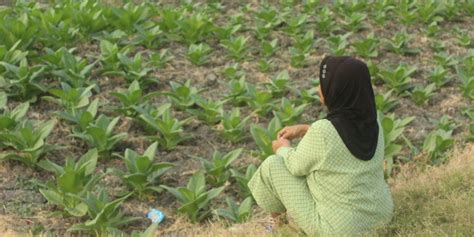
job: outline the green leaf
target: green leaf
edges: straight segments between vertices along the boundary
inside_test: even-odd
[[[148,157],[151,160],[149,161],[153,161],[155,157],[158,145],[158,142],[154,142],[154,143],[150,145],[144,153],[144,156]]]
[[[62,196],[55,191],[52,190],[40,189],[40,193],[46,198],[48,202],[52,204],[61,206],[64,205]]]
[[[0,93],[0,109],[1,109],[5,108],[7,104],[7,100],[8,98],[6,94],[7,93],[1,92]]]
[[[59,175],[63,173],[64,171],[63,167],[60,166],[54,163],[49,160],[41,160],[37,165],[41,168],[48,171],[52,172],[56,175]]]
[[[84,203],[80,203],[73,208],[65,208],[65,212],[66,211],[70,214],[77,217],[81,217],[87,214],[88,208],[88,206]]]
[[[98,157],[98,153],[97,149],[92,149],[90,150],[80,158],[76,166],[77,166],[78,169],[84,169],[84,174],[87,175],[91,175],[95,170],[97,162]]]

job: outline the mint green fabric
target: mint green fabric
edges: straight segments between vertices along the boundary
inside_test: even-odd
[[[393,202],[389,187],[384,179],[383,169],[384,151],[383,132],[380,128],[377,148],[374,157],[368,161],[359,160],[350,153],[330,121],[323,119],[313,123],[296,148],[282,147],[278,149],[276,154],[267,158],[260,166],[248,184],[251,191],[258,205],[267,212],[281,212],[286,210],[288,215],[293,218],[303,231],[309,235],[328,236],[352,236],[362,234],[372,230],[378,226],[389,222],[393,214]]]

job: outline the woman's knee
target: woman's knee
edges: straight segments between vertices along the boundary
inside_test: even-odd
[[[283,157],[276,155],[270,155],[272,156],[268,156],[261,164],[261,168],[269,171],[271,170],[285,168],[286,170],[286,167],[283,160]]]

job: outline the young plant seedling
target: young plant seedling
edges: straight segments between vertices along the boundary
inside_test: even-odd
[[[77,57],[73,55],[75,48],[69,49],[61,48],[56,51],[52,51],[51,49],[46,49],[46,55],[41,59],[46,63],[49,70],[51,70],[52,74],[59,77],[61,81],[69,84],[74,88],[84,87],[91,84],[89,80],[91,76],[93,68],[96,66],[97,61],[89,63],[87,59]]]
[[[386,177],[390,177],[392,169],[394,162],[394,157],[402,150],[402,146],[396,143],[396,141],[402,134],[406,126],[413,121],[416,117],[408,117],[401,119],[395,119],[395,115],[391,114],[386,116],[379,112],[379,120],[381,124],[384,134],[384,139],[385,149],[384,147],[385,158],[387,165]]]
[[[233,80],[228,83],[229,92],[227,97],[224,99],[227,99],[231,101],[234,105],[239,106],[243,106],[248,99],[246,95],[247,89],[247,83],[245,80],[245,76],[243,76],[238,80]]]
[[[231,175],[235,180],[241,190],[241,196],[244,198],[252,196],[251,192],[248,186],[248,183],[253,176],[257,169],[256,165],[251,164],[245,169],[245,173],[243,173],[236,169],[232,169],[230,170],[232,175]]]
[[[434,92],[436,88],[436,84],[432,83],[427,86],[421,86],[415,87],[415,89],[411,92],[409,92],[410,95],[415,104],[419,106],[424,105],[434,96]]]
[[[441,66],[436,66],[431,72],[430,76],[428,77],[430,81],[434,83],[436,86],[437,87],[441,87],[445,85],[451,81],[452,79],[448,74],[448,70]]]
[[[235,223],[242,223],[246,221],[250,218],[252,211],[252,207],[253,201],[252,197],[247,197],[240,205],[232,198],[229,197],[225,199],[229,209],[226,209],[220,208],[216,210],[217,215]]]
[[[397,54],[404,55],[413,55],[417,54],[421,52],[421,50],[417,48],[412,48],[408,45],[410,45],[411,37],[405,32],[400,32],[396,34],[393,37],[386,41],[386,47],[388,50]]]
[[[389,84],[390,88],[393,89],[399,94],[410,87],[411,75],[416,72],[417,68],[416,66],[408,66],[407,64],[401,63],[403,64],[398,65],[396,69],[388,67],[380,70],[379,75],[382,80],[388,84]]]
[[[278,110],[274,111],[274,115],[279,118],[279,119],[283,125],[291,125],[296,123],[300,118],[308,104],[304,104],[297,106],[296,106],[290,102],[286,97],[281,100],[281,104]]]
[[[74,128],[72,132],[77,133],[85,132],[89,126],[93,123],[97,114],[97,112],[99,104],[99,100],[95,98],[95,100],[91,102],[87,108],[75,109],[71,111],[57,111],[56,115],[61,119],[65,120],[73,124],[78,126],[78,129]]]
[[[87,206],[87,215],[89,219],[83,223],[75,224],[67,230],[70,232],[84,232],[92,234],[93,233],[97,236],[106,236],[110,235],[117,236],[123,236],[124,232],[120,231],[118,228],[141,219],[141,217],[128,217],[119,209],[122,204],[131,194],[122,197],[111,201],[105,190],[106,189],[101,189],[97,196],[90,192],[89,191],[84,199],[83,197],[83,201]]]
[[[248,116],[242,119],[241,116],[240,111],[238,108],[234,108],[231,113],[229,113],[223,112],[221,116],[222,118],[221,119],[222,129],[220,132],[222,136],[223,137],[227,140],[235,144],[239,142],[243,139],[245,138],[245,128],[250,118],[250,116]]]
[[[230,56],[238,61],[242,61],[243,60],[247,57],[248,51],[248,37],[238,36],[239,37],[228,39],[230,40],[224,40],[221,42],[221,46],[225,48],[229,52]]]
[[[171,150],[175,149],[177,145],[191,138],[190,136],[183,136],[183,125],[187,123],[190,118],[181,121],[171,116],[170,106],[169,104],[165,104],[161,106],[156,110],[147,111],[143,109],[137,108],[140,114],[139,117],[151,131],[158,132],[159,134],[148,137],[153,141],[158,141],[158,144],[166,150]]]
[[[375,95],[375,99],[377,110],[380,111],[385,114],[386,113],[391,112],[395,107],[399,105],[399,101],[393,98],[392,97],[393,90],[389,90],[389,91],[383,94],[379,94]]]
[[[207,64],[209,61],[212,50],[209,45],[208,45],[204,43],[199,43],[201,44],[191,44],[188,49],[187,56],[188,60],[195,65],[200,66]]]
[[[129,149],[125,149],[125,155],[121,157],[124,161],[126,166],[126,172],[118,169],[109,169],[112,173],[121,178],[124,183],[141,199],[154,192],[160,193],[164,190],[159,185],[159,179],[165,172],[174,166],[174,164],[165,162],[159,163],[154,163],[158,144],[156,141],[147,148],[142,156],[133,150]]]
[[[379,40],[375,37],[373,32],[369,33],[364,39],[354,42],[352,45],[358,55],[360,55],[365,58],[374,58],[378,56],[378,53],[377,48],[379,44]]]
[[[22,103],[18,105],[12,110],[10,111],[7,106],[7,100],[8,98],[5,92],[0,92],[0,111],[3,111],[0,115],[0,132],[7,130],[11,130],[10,131],[19,125],[21,121],[23,121],[29,108],[29,104],[28,102]]]
[[[227,101],[225,100],[221,100],[215,101],[211,99],[207,99],[207,100],[200,97],[196,97],[196,103],[198,107],[199,108],[193,109],[187,109],[188,112],[195,116],[209,125],[213,125],[219,122],[221,118],[221,114],[223,113],[223,104]]]
[[[332,54],[336,56],[340,56],[345,55],[349,44],[347,39],[352,33],[350,32],[343,35],[332,35],[327,38],[326,42],[328,45],[328,47]]]
[[[284,94],[288,92],[291,87],[290,86],[290,78],[289,74],[287,70],[284,70],[279,73],[271,78],[271,80],[267,83],[266,84],[267,88],[271,91],[273,96],[284,96]]]
[[[423,149],[428,155],[432,163],[436,165],[441,163],[447,159],[442,157],[445,152],[452,147],[454,143],[454,139],[452,137],[452,130],[447,131],[442,129],[438,129],[428,134],[423,144]]]
[[[46,86],[40,82],[41,76],[46,68],[44,65],[40,65],[30,66],[26,58],[21,60],[19,67],[5,62],[0,62],[0,66],[2,66],[6,71],[0,79],[0,83],[5,90],[9,97],[13,97],[18,98],[22,100],[27,100],[36,101],[36,96],[47,91]]]
[[[110,95],[118,99],[121,104],[116,110],[123,115],[130,117],[136,117],[137,113],[134,107],[139,107],[146,103],[153,97],[159,95],[159,92],[154,92],[144,95],[139,83],[139,81],[133,81],[130,85],[126,91],[120,92],[111,92]]]
[[[155,53],[153,52],[150,56],[149,61],[150,59],[150,64],[154,67],[160,68],[164,68],[174,57],[169,51],[168,49],[162,49],[159,53]]]
[[[114,132],[115,127],[121,117],[110,118],[102,114],[101,113],[97,119],[88,125],[84,132],[74,132],[71,136],[79,138],[83,140],[88,144],[90,148],[97,148],[98,152],[103,156],[108,157],[110,153],[114,148],[116,144],[126,139],[128,134],[124,132],[116,134]]]
[[[272,147],[272,141],[276,139],[277,132],[282,128],[282,123],[278,117],[274,117],[269,123],[267,129],[259,125],[252,125],[250,130],[255,142],[257,146],[260,150],[260,157],[262,160],[266,158],[274,153]]]
[[[38,166],[45,170],[53,173],[55,178],[54,182],[49,180],[46,184],[38,184],[42,187],[39,190],[48,202],[61,208],[66,213],[73,216],[81,217],[87,214],[88,208],[87,204],[80,198],[86,197],[86,193],[92,191],[96,184],[106,175],[104,174],[98,175],[94,174],[96,167],[98,157],[98,153],[96,149],[92,149],[82,156],[81,156],[77,162],[70,158],[66,159],[65,165],[61,166],[49,160],[43,160],[38,163]]]
[[[210,215],[211,211],[208,206],[210,201],[218,196],[224,189],[224,187],[214,188],[210,190],[206,191],[205,175],[201,172],[196,172],[191,178],[188,182],[186,187],[173,188],[166,186],[162,185],[162,187],[176,197],[178,201],[181,205],[178,209],[178,212],[185,214],[193,223],[199,222]]]
[[[196,157],[201,163],[202,168],[203,168],[206,175],[207,180],[211,185],[216,186],[221,186],[225,184],[231,175],[230,171],[231,165],[242,153],[242,148],[236,149],[224,154],[217,150],[213,152],[212,159],[209,161],[208,159],[200,157]]]
[[[272,102],[272,92],[264,90],[257,90],[256,86],[255,86],[251,84],[247,84],[247,96],[248,100],[247,102],[254,111],[258,114],[262,116],[264,116],[270,112],[274,106]]]
[[[190,107],[191,107],[196,104],[196,99],[197,101],[198,94],[200,91],[196,89],[197,88],[191,86],[191,82],[192,81],[188,80],[183,84],[171,81],[170,83],[171,87],[171,92],[167,92],[161,93],[167,96],[173,104],[177,108],[181,110],[185,110]]]
[[[65,83],[61,83],[61,89],[52,89],[48,92],[53,96],[46,96],[42,97],[42,98],[60,105],[68,111],[71,111],[77,109],[82,108],[90,104],[89,98],[93,95],[91,91],[96,85],[91,85],[85,88],[81,87],[77,88],[72,87]]]
[[[36,165],[41,157],[48,152],[58,148],[56,146],[44,143],[47,137],[48,137],[55,125],[55,121],[51,120],[44,122],[34,122],[29,120],[25,120],[20,123],[12,130],[0,131],[0,147],[3,151],[0,155],[0,161],[9,160],[16,160],[25,164],[30,167],[32,167]]]

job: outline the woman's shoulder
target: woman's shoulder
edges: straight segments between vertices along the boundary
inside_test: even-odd
[[[333,125],[332,124],[329,120],[325,119],[320,119],[318,120],[317,120],[311,124],[311,129],[312,129],[316,130],[320,132],[326,133],[331,131]]]

